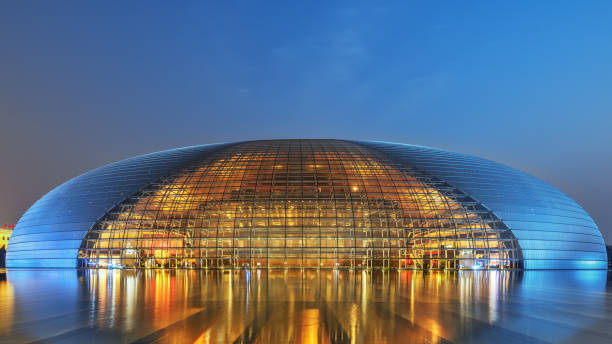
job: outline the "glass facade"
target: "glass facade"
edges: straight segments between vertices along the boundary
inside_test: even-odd
[[[508,228],[484,206],[449,184],[415,168],[410,168],[375,150],[354,143],[335,140],[279,140],[240,143],[217,151],[202,161],[159,179],[125,200],[96,223],[83,241],[78,254],[80,267],[160,268],[411,268],[417,269],[504,268],[521,267],[521,253],[518,243]]]
[[[143,188],[154,180],[169,174],[185,165],[200,161],[212,152],[228,145],[226,144],[211,144],[174,149],[142,155],[106,165],[83,174],[68,181],[52,190],[33,204],[19,220],[9,240],[6,259],[7,267],[48,268],[75,268],[79,248],[86,234],[99,219],[112,208],[132,194]]]
[[[310,140],[269,140],[192,146],[143,155],[100,167],[70,180],[54,189],[34,203],[19,220],[7,245],[7,267],[198,268],[298,268],[499,269],[512,268],[535,269],[607,269],[607,259],[604,241],[598,228],[586,211],[564,193],[537,178],[507,166],[474,156],[427,147],[374,141]]]
[[[474,156],[427,147],[394,143],[366,141],[359,141],[360,144],[394,157],[403,164],[421,169],[455,186],[481,202],[509,227],[521,246],[524,269],[607,269],[607,257],[605,244],[599,229],[587,212],[573,200],[555,187],[528,174],[498,163]]]

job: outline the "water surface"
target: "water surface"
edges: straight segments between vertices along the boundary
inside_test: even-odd
[[[605,271],[542,271],[514,272],[488,271],[436,272],[392,271],[388,272],[292,270],[255,271],[233,270],[219,271],[49,270],[9,270],[0,273],[0,342],[95,343],[99,342],[180,343],[365,343],[530,342],[595,342],[612,343],[612,296]]]

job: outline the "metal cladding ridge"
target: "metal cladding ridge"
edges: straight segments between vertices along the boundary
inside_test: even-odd
[[[585,210],[573,200],[556,188],[526,173],[492,161],[466,154],[421,146],[375,141],[351,141],[382,152],[405,164],[419,169],[438,177],[468,194],[488,208],[509,227],[522,248],[525,269],[607,269],[607,256],[604,240],[597,226]]]
[[[117,204],[154,181],[184,166],[200,161],[212,153],[231,144],[208,144],[167,150],[134,157],[100,167],[69,180],[52,190],[36,202],[26,211],[17,224],[9,241],[7,249],[6,266],[10,268],[19,267],[63,267],[72,268],[76,267],[78,251],[84,237],[94,224]]]
[[[604,241],[598,228],[591,218],[576,202],[554,187],[530,175],[504,165],[470,155],[421,146],[373,141],[346,141],[376,150],[396,161],[434,176],[457,188],[485,206],[510,229],[521,246],[524,269],[607,269],[607,258]],[[153,153],[124,160],[101,167],[74,178],[52,190],[30,207],[18,222],[8,244],[7,253],[7,267],[76,267],[79,248],[85,236],[95,223],[115,206],[153,182],[177,170],[198,162],[226,147],[237,143],[192,146]]]

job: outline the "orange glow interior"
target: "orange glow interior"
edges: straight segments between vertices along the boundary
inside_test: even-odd
[[[152,185],[119,206],[98,223],[85,239],[80,255],[89,265],[154,268],[191,267],[195,268],[256,267],[280,268],[285,267],[350,268],[457,268],[477,266],[496,268],[511,267],[516,257],[517,244],[505,228],[498,228],[498,220],[460,203],[447,191],[440,191],[442,184],[418,172],[391,161],[379,153],[346,142],[321,140],[317,141],[269,141],[245,143],[231,147],[195,167],[188,168]]]

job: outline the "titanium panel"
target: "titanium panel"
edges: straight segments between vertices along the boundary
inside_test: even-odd
[[[599,229],[590,216],[575,201],[553,186],[526,173],[492,161],[466,154],[421,146],[375,141],[353,141],[366,146],[378,150],[408,165],[425,171],[457,187],[485,205],[512,230],[522,249],[525,269],[607,269],[607,258],[605,244]]]
[[[8,243],[6,261],[7,267],[76,267],[79,246],[86,234],[97,221],[117,204],[155,180],[164,176],[179,168],[199,161],[206,158],[211,153],[229,145],[230,144],[211,144],[167,150],[135,157],[110,164],[93,170],[76,177],[53,189],[30,207],[18,222]]]

